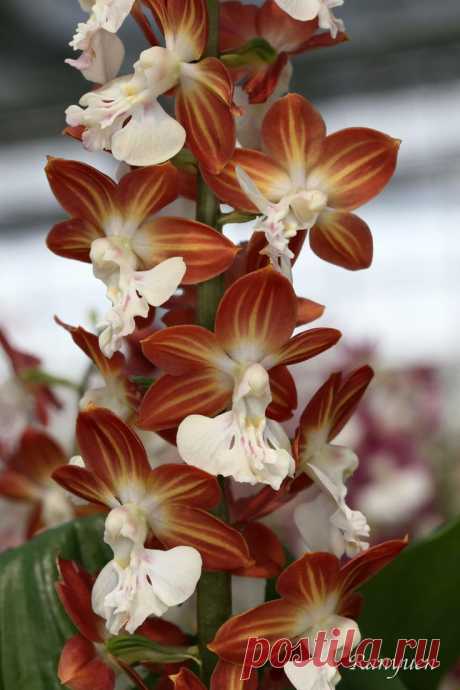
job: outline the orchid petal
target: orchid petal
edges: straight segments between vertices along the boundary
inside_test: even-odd
[[[136,110],[132,115],[132,119],[112,136],[112,154],[118,160],[137,166],[147,166],[162,163],[169,160],[181,150],[184,145],[186,136],[184,128],[162,108],[156,100],[149,104]]]
[[[151,266],[172,256],[180,255],[184,259],[187,269],[181,283],[186,284],[193,284],[207,280],[220,274],[228,268],[233,261],[238,250],[230,240],[212,228],[196,221],[177,217],[158,217],[143,224],[136,232],[132,241],[133,250],[142,260],[145,266]]]
[[[350,270],[359,270],[367,268],[371,265],[373,254],[373,243],[371,233],[366,223],[356,215],[347,212],[333,211],[322,211],[310,233],[309,239],[311,248],[317,256],[329,262]]]

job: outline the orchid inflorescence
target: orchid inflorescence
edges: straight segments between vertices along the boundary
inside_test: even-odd
[[[321,114],[305,97],[288,92],[292,55],[346,42],[344,23],[332,13],[344,0],[264,0],[262,6],[213,0],[79,0],[88,18],[78,26],[70,45],[81,54],[66,61],[92,82],[78,104],[66,109],[67,133],[89,151],[103,151],[121,163],[116,180],[83,162],[50,157],[45,169],[53,194],[69,217],[52,227],[46,244],[58,256],[90,263],[95,277],[104,283],[110,305],[95,333],[57,321],[90,360],[92,374],[81,397],[76,429],[76,451],[71,460],[43,429],[26,428],[0,476],[0,493],[33,505],[28,534],[82,514],[103,513],[105,522],[104,540],[114,556],[97,575],[89,574],[76,563],[59,558],[58,596],[79,631],[62,650],[58,672],[61,682],[74,690],[112,690],[130,681],[141,688],[149,687],[147,671],[161,676],[157,688],[184,690],[270,690],[267,668],[245,680],[240,676],[247,640],[253,636],[294,641],[339,629],[341,642],[349,629],[359,641],[357,588],[397,555],[406,542],[397,540],[369,547],[370,532],[366,517],[347,503],[347,481],[359,464],[355,453],[333,442],[352,415],[374,374],[369,366],[330,375],[300,414],[293,439],[285,428],[298,406],[296,386],[290,366],[316,357],[336,344],[342,333],[331,327],[302,328],[322,315],[324,307],[295,293],[292,268],[307,240],[316,256],[349,271],[367,268],[373,259],[370,227],[353,211],[380,193],[393,175],[400,141],[375,130],[357,126],[328,134]],[[238,576],[254,579],[277,578],[278,597],[231,617],[207,573]],[[334,688],[341,674],[286,661],[284,686],[305,690]],[[37,361],[19,353],[1,336],[25,395],[35,396],[38,421],[46,423],[45,403],[58,404],[49,389],[21,377],[21,368],[33,368]],[[117,32],[130,15],[149,44],[127,74],[118,77],[125,51]],[[205,595],[198,596],[196,641],[162,616],[191,598],[198,583]],[[300,545],[290,564],[276,531],[276,511],[289,509],[290,527]],[[222,233],[227,218],[219,204],[231,206],[230,221],[256,220],[246,241],[238,247]],[[163,651],[154,665],[149,657],[116,654],[119,642],[132,636],[132,651],[141,637]],[[196,219],[176,214],[184,199],[196,207]],[[213,606],[214,629],[201,636],[208,606]],[[202,678],[189,666],[195,641]]]

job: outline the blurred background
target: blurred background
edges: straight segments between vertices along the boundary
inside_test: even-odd
[[[348,437],[366,458],[355,485],[356,502],[385,533],[409,524],[416,532],[431,528],[459,510],[458,411],[460,400],[459,350],[460,324],[460,9],[458,0],[347,0],[336,12],[344,20],[352,41],[347,44],[297,57],[292,88],[310,98],[324,115],[330,131],[356,125],[376,128],[403,140],[397,173],[386,191],[359,212],[372,228],[376,248],[372,269],[353,274],[323,262],[306,250],[296,265],[296,291],[328,307],[320,323],[343,330],[345,343],[337,355],[322,359],[314,376],[302,386],[302,403],[320,377],[341,365],[351,367],[370,360],[377,372],[377,381]],[[48,188],[43,169],[47,154],[84,160],[113,175],[116,167],[107,155],[86,153],[78,143],[62,136],[65,108],[79,99],[87,85],[77,72],[63,63],[72,52],[68,45],[76,24],[84,17],[76,0],[3,0],[0,7],[1,100],[0,119],[0,324],[17,346],[40,356],[47,370],[79,380],[86,363],[67,335],[53,323],[54,313],[70,324],[89,325],[90,311],[105,309],[104,286],[91,277],[91,266],[53,256],[45,246],[46,233],[63,215]],[[144,42],[133,23],[127,22],[120,33],[127,48],[126,66],[131,66]],[[64,439],[67,433],[60,417],[55,432]],[[1,377],[8,377],[7,361],[0,364]],[[242,238],[241,228],[234,237]]]

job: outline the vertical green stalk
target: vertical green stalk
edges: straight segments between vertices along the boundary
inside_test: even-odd
[[[218,658],[207,648],[207,644],[213,639],[217,630],[231,615],[232,608],[231,593],[231,574],[224,572],[203,572],[197,588],[197,612],[198,634],[202,660],[202,678],[205,684],[209,686],[210,678]],[[199,285],[197,289],[197,323],[207,329],[213,329],[216,310],[224,290],[223,276],[219,276]],[[198,176],[197,220],[216,228],[219,208],[217,200],[200,175]],[[219,52],[219,0],[207,0],[209,21],[209,31],[206,56],[217,56]],[[215,513],[221,520],[228,521],[228,512],[224,496]],[[224,481],[222,477],[220,487],[224,490]]]

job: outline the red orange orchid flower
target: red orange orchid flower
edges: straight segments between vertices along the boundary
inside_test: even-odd
[[[115,158],[132,165],[149,165],[165,162],[179,152],[185,143],[207,169],[218,173],[230,158],[235,146],[235,124],[232,112],[233,86],[231,76],[222,62],[216,58],[204,56],[207,43],[209,18],[205,0],[144,0],[144,4],[151,10],[164,35],[165,48],[156,44],[142,52],[134,67],[134,73],[114,80],[100,88],[83,95],[79,105],[67,108],[67,123],[72,127],[83,127],[82,143],[90,150],[110,149]],[[158,101],[158,96],[174,92],[176,119],[167,114]]]
[[[291,277],[291,260],[295,256],[288,244],[298,232],[309,231],[310,247],[320,258],[351,270],[367,268],[372,260],[372,237],[367,224],[352,211],[376,196],[388,183],[394,172],[400,142],[378,131],[366,128],[348,128],[326,136],[326,126],[320,114],[308,100],[296,94],[289,94],[273,104],[263,120],[262,129],[263,152],[247,149],[237,149],[231,161],[219,175],[204,174],[208,183],[221,200],[237,209],[262,214],[255,230],[265,235],[265,253],[274,265],[286,275]]]
[[[111,637],[104,626],[104,619],[93,612],[91,599],[95,578],[85,571],[75,562],[59,558],[57,562],[60,578],[55,585],[58,596],[67,614],[79,632],[66,642],[62,650],[58,667],[58,676],[61,682],[73,690],[113,690],[118,676],[123,674],[123,667],[108,651],[104,646]],[[187,643],[187,638],[181,630],[173,624],[158,618],[147,620],[136,633],[162,645],[183,645]],[[130,676],[141,689],[145,688],[136,672],[131,667]]]
[[[215,478],[199,469],[177,464],[167,464],[152,470],[143,446],[134,432],[110,411],[100,408],[92,408],[79,414],[77,422],[77,439],[85,466],[67,465],[54,471],[54,479],[71,492],[90,502],[112,509],[132,503],[142,507],[148,524],[149,539],[153,537],[166,548],[181,545],[190,545],[200,552],[205,567],[214,570],[224,569],[228,570],[249,565],[247,544],[239,533],[206,511],[217,505],[220,498],[220,491]]]
[[[166,216],[150,217],[175,199],[178,193],[178,174],[172,163],[137,169],[124,176],[118,184],[91,166],[74,161],[53,158],[49,160],[46,170],[50,185],[56,197],[72,219],[54,225],[48,236],[48,247],[58,255],[78,260],[92,262],[95,275],[105,283],[112,308],[101,325],[100,346],[104,354],[110,357],[121,345],[121,339],[135,329],[134,318],[147,316],[150,307],[162,304],[174,293],[180,283],[189,284],[203,281],[221,273],[232,263],[237,250],[230,241],[208,226],[193,220]]]
[[[277,6],[275,0],[266,0],[260,7],[253,4],[244,4],[236,0],[231,0],[222,4],[220,18],[220,45],[223,61],[231,68],[234,61],[237,66],[232,70],[237,80],[243,80],[243,88],[247,93],[251,104],[263,103],[272,95],[289,60],[289,56],[301,53],[320,47],[325,47],[344,42],[348,38],[344,32],[340,32],[333,38],[327,33],[317,33],[318,22],[316,18],[309,21],[301,21],[294,19]],[[251,53],[251,41],[256,38],[263,38],[268,44],[265,49],[269,51],[265,59],[258,57],[255,44]],[[240,66],[240,62],[245,62],[244,49],[248,52],[246,65]]]
[[[346,483],[358,466],[358,458],[352,450],[331,443],[348,421],[366,390],[373,376],[373,370],[368,366],[363,366],[345,377],[340,373],[332,374],[326,382],[315,394],[306,407],[302,415],[294,444],[299,478],[306,475],[315,484],[305,501],[295,508],[294,519],[307,549],[311,551],[326,549],[339,557],[343,555],[352,556],[367,548],[370,531],[366,518],[360,511],[350,509],[346,501],[347,491]]]
[[[236,369],[260,362],[269,371],[273,400],[268,412],[269,416],[279,421],[289,419],[296,404],[295,387],[285,366],[309,359],[334,345],[340,337],[340,331],[328,328],[311,329],[291,337],[297,322],[297,301],[294,291],[288,281],[270,268],[265,268],[243,276],[227,289],[219,305],[213,333],[199,326],[188,324],[170,327],[156,332],[144,340],[142,344],[145,356],[166,373],[148,391],[142,402],[140,410],[140,426],[154,430],[176,427],[185,416],[194,413],[212,415],[226,408],[231,401]]]
[[[339,559],[328,553],[316,553],[306,554],[288,567],[278,578],[277,587],[280,599],[270,601],[234,617],[222,625],[209,647],[222,659],[241,668],[245,655],[249,638],[264,638],[270,642],[285,638],[295,644],[303,638],[312,641],[317,633],[321,631],[327,634],[333,628],[338,628],[343,632],[348,629],[357,632],[357,626],[354,620],[359,612],[362,597],[355,591],[385,566],[407,545],[405,540],[396,540],[379,544],[341,566]]]
[[[172,327],[153,334],[143,342],[145,355],[166,373],[146,393],[139,410],[139,426],[157,431],[180,424],[177,440],[179,452],[186,462],[206,469],[214,474],[232,475],[238,481],[270,483],[276,489],[287,474],[292,474],[294,470],[289,441],[281,426],[265,416],[267,408],[269,416],[279,419],[287,419],[296,403],[295,387],[285,365],[307,360],[334,345],[341,335],[337,330],[325,328],[312,329],[291,337],[297,321],[297,300],[289,281],[271,268],[267,267],[240,278],[227,290],[218,307],[214,333],[198,326],[188,325]],[[232,410],[213,419],[208,418],[231,405]]]
[[[110,358],[106,357],[102,352],[99,345],[98,337],[80,326],[76,327],[66,324],[56,317],[54,318],[57,323],[69,332],[74,342],[87,356],[93,363],[103,380],[104,385],[88,388],[80,401],[80,408],[84,409],[91,406],[102,407],[109,409],[123,419],[129,419],[133,414],[140,400],[140,392],[130,379],[126,370],[127,365],[125,357],[121,352],[117,352]]]

